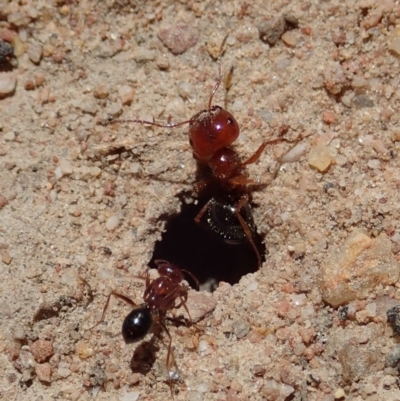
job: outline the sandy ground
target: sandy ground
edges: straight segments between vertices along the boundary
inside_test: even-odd
[[[213,101],[233,112],[242,130],[235,150],[248,157],[262,141],[283,134],[291,140],[303,136],[297,157],[285,164],[271,185],[255,190],[252,202],[255,222],[269,252],[261,269],[232,286],[223,282],[212,295],[194,293],[189,309],[206,305],[196,328],[166,322],[172,335],[179,380],[174,386],[175,400],[369,400],[399,400],[398,373],[398,339],[386,318],[386,311],[400,300],[398,254],[400,250],[399,191],[399,34],[400,5],[394,1],[246,2],[147,1],[145,6],[133,6],[127,1],[68,1],[10,2],[0,1],[0,38],[13,42],[19,66],[3,68],[0,74],[0,208],[0,399],[14,400],[163,400],[171,397],[165,363],[167,339],[148,336],[142,345],[125,345],[120,333],[121,322],[130,310],[128,305],[113,299],[103,324],[89,330],[99,319],[107,296],[113,288],[141,303],[143,282],[132,277],[144,271],[170,216],[180,211],[179,193],[192,191],[196,168],[184,128],[169,130],[122,124],[104,126],[98,123],[110,117],[184,121],[206,107],[217,73],[216,53],[224,36],[229,34],[222,65],[225,74],[234,66],[230,90],[219,89]],[[252,178],[267,181],[277,159],[288,151],[288,143],[267,148],[258,163],[248,167]],[[272,17],[283,30],[267,28]],[[277,31],[274,45],[266,42],[268,35]],[[154,352],[152,364],[145,358]]]

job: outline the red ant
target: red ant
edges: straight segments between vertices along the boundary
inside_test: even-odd
[[[184,273],[188,274],[195,282],[198,288],[199,283],[196,278],[188,271],[179,268],[163,260],[156,260],[158,277],[152,281],[149,276],[149,268],[147,268],[144,277],[137,277],[145,280],[145,290],[143,296],[143,304],[138,306],[128,297],[115,291],[111,291],[105,304],[101,318],[97,324],[92,329],[104,321],[105,314],[109,304],[111,296],[117,297],[128,303],[134,308],[125,318],[122,325],[122,335],[126,344],[130,344],[139,341],[145,337],[149,332],[155,322],[165,331],[169,339],[169,342],[166,361],[167,370],[169,373],[173,361],[172,354],[172,337],[165,323],[166,315],[168,311],[183,306],[187,313],[190,322],[193,323],[188,309],[186,305],[189,287],[183,283],[184,277]]]
[[[281,137],[263,142],[253,155],[243,162],[235,150],[230,147],[238,137],[240,132],[239,125],[231,113],[217,105],[212,106],[212,100],[222,81],[221,62],[224,47],[228,36],[224,37],[217,60],[218,64],[218,77],[208,102],[208,108],[196,114],[189,120],[177,123],[165,124],[136,119],[110,121],[109,123],[137,123],[150,125],[163,128],[175,128],[185,124],[189,124],[188,135],[194,158],[198,161],[200,169],[205,166],[205,171],[201,171],[201,180],[195,184],[195,189],[198,194],[207,192],[209,200],[194,219],[199,224],[207,212],[206,223],[211,230],[223,237],[226,242],[237,243],[248,241],[254,250],[259,268],[261,267],[261,257],[253,238],[256,231],[249,203],[249,185],[260,185],[256,181],[249,179],[245,171],[246,166],[257,162],[266,146],[284,141],[291,142],[287,139]]]

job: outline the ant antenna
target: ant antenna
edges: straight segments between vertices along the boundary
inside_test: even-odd
[[[208,109],[211,110],[211,106],[213,98],[221,83],[222,79],[222,74],[221,61],[224,50],[224,47],[226,42],[229,35],[228,33],[224,38],[219,50],[219,53],[217,58],[218,68],[218,78],[215,84],[211,95],[209,100]]]
[[[127,119],[125,120],[113,120],[106,123],[106,125],[114,124],[119,123],[136,123],[145,124],[162,128],[174,128],[190,123],[191,120],[187,120],[182,122],[169,124],[162,124],[154,122],[144,120],[136,119]]]

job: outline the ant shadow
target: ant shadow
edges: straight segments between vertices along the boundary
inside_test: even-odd
[[[155,342],[155,338],[154,334],[150,341],[143,341],[136,347],[134,352],[130,361],[130,367],[133,373],[139,373],[145,375],[150,372],[156,360],[156,355],[159,349]]]
[[[196,223],[194,219],[202,208],[209,200],[208,196],[197,199],[197,203],[186,204],[183,200],[184,194],[179,195],[182,202],[181,212],[176,215],[167,217],[166,229],[161,240],[156,243],[149,267],[156,268],[155,260],[162,258],[167,260],[183,269],[190,271],[198,280],[201,284],[212,281],[218,282],[222,281],[232,284],[238,283],[241,277],[258,270],[257,258],[253,248],[248,241],[237,244],[228,243],[220,236],[215,234],[208,228]],[[263,244],[261,235],[255,234],[253,238],[262,260],[265,261],[266,250]],[[193,288],[196,284],[187,277],[189,283]]]

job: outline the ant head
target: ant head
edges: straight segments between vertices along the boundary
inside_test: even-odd
[[[141,340],[149,331],[151,327],[153,322],[153,318],[149,307],[144,306],[133,309],[125,318],[122,327],[122,333],[125,343],[128,344]]]
[[[221,180],[228,180],[236,174],[242,165],[241,161],[239,157],[236,152],[232,149],[225,147],[214,153],[213,157],[209,160],[208,165],[212,171],[214,177]]]
[[[181,270],[177,267],[166,261],[162,260],[155,260],[156,265],[158,266],[157,270],[159,275],[163,277],[168,277],[172,282],[177,283],[179,284],[183,279],[183,275]]]
[[[207,163],[214,154],[219,150],[232,144],[238,138],[240,131],[239,126],[232,114],[219,106],[212,106],[210,109],[202,111],[191,118],[189,126],[189,139],[194,155],[199,161]]]

